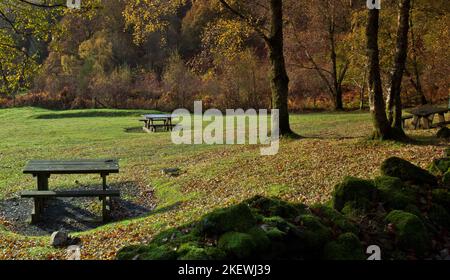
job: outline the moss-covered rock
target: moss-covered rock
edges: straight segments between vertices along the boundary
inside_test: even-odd
[[[434,189],[432,192],[432,199],[433,203],[436,203],[442,206],[448,211],[450,211],[450,191],[447,189]]]
[[[450,157],[446,157],[446,158],[437,159],[432,162],[428,168],[429,172],[437,176],[441,176],[445,173],[450,169]]]
[[[253,242],[254,242],[257,249],[257,251],[262,252],[266,251],[270,246],[270,240],[266,232],[260,227],[255,227],[246,232],[248,234],[252,237]]]
[[[173,260],[177,259],[178,255],[174,248],[170,246],[166,245],[156,246],[158,245],[150,245],[148,246],[132,246],[126,247],[120,250],[117,254],[117,258],[120,260]]]
[[[339,236],[337,240],[327,243],[324,249],[324,258],[328,260],[365,260],[366,258],[363,247],[360,241],[356,235],[352,233],[344,233]]]
[[[305,258],[318,258],[323,249],[324,245],[331,240],[332,234],[332,230],[324,225],[319,218],[313,215],[301,215],[299,221],[300,226],[294,239],[292,239],[292,243],[291,248],[303,252]]]
[[[450,129],[446,127],[441,128],[438,132],[437,131],[436,137],[442,139],[446,139],[450,138]]]
[[[382,176],[375,178],[374,183],[378,190],[380,201],[383,202],[385,208],[390,210],[397,209],[402,210],[407,206],[415,203],[416,197],[414,192],[411,188],[407,188],[399,178],[387,176]]]
[[[445,173],[444,174],[442,178],[442,184],[445,186],[450,187],[450,169]]]
[[[250,207],[258,212],[258,214],[261,214],[265,216],[279,216],[285,218],[294,218],[302,214],[306,214],[308,211],[307,206],[302,204],[294,204],[281,200],[277,198],[270,198],[259,196],[255,197],[244,202]]]
[[[449,214],[444,207],[438,204],[433,204],[435,205],[432,205],[428,213],[428,216],[431,221],[437,226],[444,227],[442,228],[450,229],[450,216]]]
[[[183,243],[178,250],[178,254],[180,255],[179,260],[209,260],[210,258],[205,249],[205,248],[200,247],[197,243]]]
[[[218,247],[228,253],[227,254],[236,258],[241,259],[249,258],[256,249],[256,245],[251,235],[246,233],[236,232],[227,232],[220,237],[218,243]]]
[[[226,208],[216,210],[204,216],[200,223],[200,228],[202,232],[209,234],[221,234],[230,231],[235,231],[244,232],[255,226],[256,226],[256,219],[249,207],[245,203],[240,203],[240,204]]]
[[[339,229],[342,233],[349,232],[353,233],[358,234],[359,230],[357,226],[341,213],[331,207],[323,205],[313,205],[312,209],[316,215],[320,217],[323,223],[329,226],[334,229],[335,228]]]
[[[355,204],[352,206],[363,209],[367,209],[371,207],[376,198],[376,194],[377,190],[372,181],[360,179],[352,177],[346,177],[341,184],[336,185],[333,195],[333,206],[336,210],[341,211],[344,207],[346,203],[351,201]]]
[[[399,210],[394,210],[389,213],[385,219],[386,223],[390,223],[394,226],[396,237],[396,242],[402,249],[407,250],[414,250],[417,254],[422,255],[429,248],[430,244],[428,233],[424,225],[420,219],[415,215],[411,213]]]
[[[381,166],[381,171],[383,175],[400,178],[403,182],[411,182],[419,184],[425,184],[433,186],[437,185],[437,181],[436,177],[427,171],[403,159],[396,157],[391,157],[384,161]]]

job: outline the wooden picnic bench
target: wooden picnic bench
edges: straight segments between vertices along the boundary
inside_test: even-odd
[[[150,114],[146,115],[143,115],[143,118],[139,120],[145,123],[144,124],[143,130],[150,133],[151,132],[156,132],[158,128],[162,128],[165,131],[171,131],[175,126],[172,122],[172,115],[168,114]]]
[[[448,124],[445,119],[445,114],[449,112],[449,108],[442,108],[429,105],[425,105],[423,106],[408,110],[406,111],[413,116],[411,116],[413,120],[412,122],[414,129],[418,129],[420,127],[427,129],[434,127],[441,126]],[[434,124],[433,123],[435,115],[438,115],[439,121],[438,123]]]
[[[119,197],[121,193],[117,190],[110,190],[107,185],[106,178],[110,174],[119,172],[119,165],[117,160],[108,159],[106,160],[73,160],[69,161],[47,160],[35,160],[29,161],[23,172],[25,174],[31,174],[37,178],[37,191],[25,191],[21,193],[21,198],[34,198],[34,206],[31,218],[31,223],[36,223],[40,221],[45,205],[45,201],[50,198],[63,197],[98,197],[102,202],[102,215],[103,221],[108,221],[111,208],[111,197]],[[100,174],[102,181],[102,190],[86,190],[64,191],[49,191],[48,180],[52,174]]]

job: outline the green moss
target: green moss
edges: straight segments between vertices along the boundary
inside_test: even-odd
[[[447,212],[445,208],[437,204],[434,205],[433,204],[428,213],[429,220],[430,219],[435,225],[448,229],[450,229],[450,216],[448,212]]]
[[[207,255],[210,260],[225,260],[227,257],[227,253],[222,250],[216,247],[207,247],[206,246],[205,251]]]
[[[286,233],[282,231],[275,227],[267,227],[265,231],[268,238],[273,241],[274,240],[281,240],[286,237]]]
[[[376,197],[376,189],[372,181],[359,179],[352,177],[346,177],[342,183],[336,185],[333,195],[333,205],[336,210],[341,211],[344,207],[347,202],[352,201],[356,202],[355,206],[359,208],[368,209]]]
[[[416,199],[414,192],[410,189],[405,186],[399,178],[387,176],[383,176],[375,178],[374,183],[378,190],[380,200],[384,203],[385,208],[391,210],[396,209],[403,210],[407,205],[414,204]]]
[[[430,242],[428,234],[426,229],[424,225],[420,219],[415,215],[404,211],[398,210],[394,210],[389,213],[385,219],[386,223],[392,223],[395,229],[397,242],[400,247],[405,250],[414,250],[417,254],[422,255],[429,248]]]
[[[264,230],[259,227],[255,227],[246,232],[248,234],[252,237],[253,242],[254,242],[256,247],[259,252],[263,252],[267,250],[270,246],[270,240],[268,236]]]
[[[441,176],[445,173],[450,169],[450,157],[445,157],[447,158],[436,159],[431,163],[428,169],[430,173],[434,174],[436,176]]]
[[[327,243],[324,249],[324,258],[328,260],[365,260],[366,258],[363,247],[360,241],[356,235],[352,233],[344,233],[339,236],[337,240]]]
[[[245,259],[251,257],[253,252],[256,248],[256,245],[252,238],[251,234],[236,232],[227,232],[220,237],[218,243],[218,247],[226,252],[230,255],[236,258],[241,259]]]
[[[443,176],[442,181],[443,185],[449,187],[450,187],[450,168]]]
[[[450,194],[449,190],[445,189],[436,189],[432,191],[432,199],[433,203],[435,203],[439,204],[444,207],[447,211],[450,211]]]
[[[150,248],[147,246],[137,245],[133,245],[131,246],[127,246],[123,248],[118,251],[116,256],[118,260],[130,260],[134,259],[138,257],[147,251]]]
[[[156,246],[158,245],[150,245],[148,246],[129,246],[122,249],[117,253],[117,259],[122,260],[131,260],[135,259],[142,260],[175,260],[178,256],[174,248],[166,245]]]
[[[319,258],[324,246],[331,239],[332,233],[331,229],[322,224],[319,218],[315,216],[311,215],[301,215],[299,223],[300,223],[299,230],[296,234],[297,238],[292,241],[296,242],[291,245],[293,249],[299,249],[305,252],[305,257],[310,258]]]
[[[359,233],[358,227],[342,214],[331,207],[323,205],[316,205],[312,207],[312,208],[316,215],[320,216],[322,221],[326,224],[333,228],[337,228],[343,233],[347,232],[351,232],[357,234]]]
[[[260,196],[257,196],[245,202],[253,209],[256,209],[257,212],[265,216],[279,216],[285,218],[293,218],[298,216],[307,212],[307,206],[300,204],[295,205],[276,198],[268,198]]]
[[[228,231],[246,231],[255,226],[256,224],[256,219],[247,205],[243,203],[237,205],[226,208],[216,210],[204,216],[200,224],[201,231],[211,234],[219,234],[224,233]]]
[[[383,175],[400,178],[402,181],[411,182],[419,184],[425,184],[433,186],[437,185],[437,181],[436,177],[431,174],[427,171],[407,161],[397,157],[391,157],[384,161],[381,166],[381,171]]]
[[[370,203],[371,202],[367,201],[363,203],[354,201],[350,201],[346,203],[342,209],[341,212],[344,216],[351,218],[356,218],[365,215],[365,211],[366,212],[361,205],[370,205]]]
[[[186,243],[182,244],[178,250],[178,254],[182,257],[177,258],[180,260],[209,260],[210,258],[205,249],[198,246],[198,244],[196,243],[190,242],[192,243]]]

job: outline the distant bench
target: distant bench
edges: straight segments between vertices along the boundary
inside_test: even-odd
[[[147,115],[143,115],[143,118],[138,121],[144,122],[144,125],[143,130],[150,133],[151,132],[155,132],[159,129],[157,128],[162,128],[163,131],[171,131],[176,125],[172,124],[172,115],[166,114],[151,114]]]
[[[34,207],[31,219],[32,224],[41,221],[41,215],[44,209],[46,199],[61,197],[98,197],[102,202],[102,217],[103,221],[108,221],[111,208],[111,197],[119,197],[121,193],[117,190],[109,190],[106,181],[106,177],[111,173],[119,173],[119,166],[117,160],[83,160],[61,161],[43,161],[33,160],[28,163],[23,172],[26,174],[31,174],[37,178],[37,182],[38,190],[32,191],[24,191],[20,194],[22,198],[34,198]],[[50,191],[48,188],[48,180],[51,174],[100,174],[103,180],[103,190],[85,190],[63,191]]]

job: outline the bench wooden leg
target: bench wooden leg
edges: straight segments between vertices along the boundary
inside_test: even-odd
[[[31,223],[34,224],[35,224],[41,221],[41,215],[43,211],[44,206],[44,202],[43,199],[39,198],[34,198],[34,206],[33,211],[31,215]]]
[[[102,221],[105,222],[105,223],[110,221],[111,219],[110,215],[111,211],[112,198],[110,197],[105,197],[103,198],[102,199]]]

